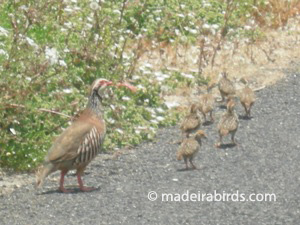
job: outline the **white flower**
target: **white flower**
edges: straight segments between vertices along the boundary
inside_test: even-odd
[[[68,7],[64,8],[65,13],[66,12],[69,12],[70,13],[74,11],[72,8]]]
[[[159,116],[155,118],[157,119],[155,120],[162,121],[165,119],[165,118],[161,116]]]
[[[145,67],[152,68],[153,66],[153,65],[149,63],[145,63],[144,65]]]
[[[136,80],[140,79],[140,76],[136,75],[135,75],[131,78],[134,80]]]
[[[99,4],[96,2],[92,2],[91,1],[90,6],[91,9],[96,11],[97,10],[100,8]]]
[[[157,120],[153,119],[149,121],[152,123],[157,124],[159,123]]]
[[[165,80],[165,77],[156,77],[157,82],[158,81],[162,81]]]
[[[154,127],[150,127],[149,130],[153,132],[154,134],[156,130]]]
[[[119,14],[120,16],[121,12],[119,10],[115,9],[114,11],[113,9],[113,13]]]
[[[63,92],[68,94],[73,92],[73,89],[69,88],[65,88],[67,89],[63,89]]]
[[[154,110],[152,108],[148,107],[145,109],[152,114],[155,114]]]
[[[194,79],[194,76],[190,74],[182,73],[181,74],[182,76],[187,78]]]
[[[14,135],[16,135],[16,132],[14,128],[10,128],[11,133]]]
[[[124,130],[122,130],[118,128],[114,131],[116,131],[121,134],[125,133],[122,131]]]
[[[48,60],[51,65],[57,64],[58,62],[59,54],[55,48],[52,48],[46,47],[45,52],[46,59]]]
[[[195,29],[189,29],[190,33],[195,34],[197,34],[197,30]]]
[[[151,74],[153,72],[146,70],[144,72],[143,70],[143,74]]]
[[[140,84],[136,86],[138,89],[144,89],[146,88],[142,85]]]
[[[136,128],[136,129],[143,130],[147,130],[147,127],[143,126],[139,126],[137,127]]]
[[[73,24],[70,22],[66,22],[65,21],[64,26],[70,29],[70,27],[71,29]]]
[[[130,99],[128,96],[124,96],[123,95],[122,100],[127,101],[131,100]]]
[[[110,124],[114,124],[115,122],[115,120],[111,118],[107,119],[107,120]]]
[[[177,14],[179,17],[184,18],[186,16],[183,14]]]
[[[179,106],[179,103],[174,101],[172,102],[168,101],[170,102],[165,102],[165,104],[169,109],[172,108]]]
[[[219,26],[218,24],[213,24],[211,27],[216,30],[220,27]]]
[[[244,25],[244,29],[247,30],[251,30],[251,26],[246,25],[245,27]]]
[[[7,36],[8,36],[9,32],[7,30],[0,26],[0,35]]]
[[[35,48],[36,50],[38,47],[38,46],[31,38],[27,37],[25,39],[29,45]]]
[[[2,49],[0,49],[0,55],[4,55],[5,57],[9,57],[8,56],[7,52]]]
[[[205,23],[203,26],[204,29],[210,29],[210,25]]]
[[[59,60],[59,65],[65,67],[67,67],[67,65],[64,60]]]
[[[164,113],[164,110],[161,108],[156,108],[156,111],[159,113]]]
[[[23,5],[18,8],[21,10],[27,11],[26,10],[29,8],[24,5]]]
[[[90,29],[94,26],[92,24],[88,23],[86,25],[86,29]]]

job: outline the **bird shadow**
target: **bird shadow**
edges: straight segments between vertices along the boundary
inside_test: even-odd
[[[244,115],[239,115],[239,119],[246,120],[250,120],[254,117],[251,117]]]
[[[213,124],[213,121],[205,121],[203,124],[203,126],[208,126]]]
[[[226,109],[227,108],[226,105],[222,104],[218,106],[220,109]]]
[[[59,194],[78,194],[87,192],[92,193],[90,192],[95,192],[100,190],[100,187],[98,187],[94,188],[95,189],[89,191],[85,191],[85,192],[80,190],[79,188],[69,188],[66,190],[70,191],[65,193],[57,189],[55,190],[50,190],[38,193],[35,194],[38,195],[42,195]]]
[[[236,144],[230,143],[228,144],[222,144],[217,148],[222,149],[233,148],[237,146]]]
[[[185,168],[177,169],[178,172],[182,172],[193,171],[198,171],[203,169],[207,167],[204,166],[200,168],[196,167],[198,168],[192,168],[188,167],[190,168]]]

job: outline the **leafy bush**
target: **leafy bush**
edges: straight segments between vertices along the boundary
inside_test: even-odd
[[[54,138],[68,126],[73,117],[85,107],[89,85],[97,78],[102,77],[113,81],[128,80],[140,88],[136,94],[124,89],[115,90],[104,103],[106,109],[105,116],[108,126],[105,150],[111,150],[125,146],[136,145],[142,141],[153,139],[157,127],[172,125],[177,122],[179,115],[176,111],[170,111],[164,104],[159,94],[164,87],[174,88],[182,86],[200,85],[206,82],[199,74],[187,74],[169,71],[156,71],[149,66],[136,67],[144,49],[143,40],[192,43],[200,37],[223,31],[223,34],[233,38],[241,34],[255,38],[261,33],[255,26],[250,32],[242,28],[252,17],[258,20],[257,9],[262,14],[270,13],[270,19],[278,19],[272,13],[272,8],[263,0],[258,1],[254,7],[251,0],[235,1],[207,0],[188,0],[181,3],[174,0],[167,1],[161,0],[114,1],[66,0],[62,1],[54,0],[37,1],[29,0],[3,0],[0,6],[0,127],[1,132],[0,143],[0,166],[23,170],[33,169],[42,161]]]

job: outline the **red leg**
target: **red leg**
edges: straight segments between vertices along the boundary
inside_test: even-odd
[[[80,173],[77,173],[77,178],[80,190],[84,192],[95,190],[97,188],[91,187],[86,187],[83,185],[83,181],[82,181]]]
[[[68,170],[63,171],[62,169],[61,173],[60,182],[59,191],[64,192],[62,193],[66,193],[71,192],[71,191],[64,188],[64,177],[68,172]]]

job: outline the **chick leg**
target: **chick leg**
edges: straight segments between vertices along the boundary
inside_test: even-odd
[[[237,145],[236,141],[235,140],[235,135],[236,131],[235,131],[231,133],[231,136],[232,144]]]
[[[197,169],[195,165],[194,165],[192,161],[193,159],[193,158],[192,156],[189,160],[190,164],[191,164],[193,169]]]
[[[251,118],[251,104],[248,110],[248,117]]]
[[[206,115],[203,111],[202,114],[204,118],[204,123],[206,123],[207,122]]]
[[[225,100],[225,96],[223,92],[220,92],[222,98],[221,102],[224,102]]]
[[[188,170],[189,169],[187,159],[187,157],[184,157],[184,161],[186,166],[186,170]]]
[[[242,104],[244,108],[245,112],[245,117],[248,117],[248,112],[247,108],[245,104]]]
[[[222,137],[221,133],[219,133],[219,142],[215,144],[217,145],[214,145],[218,148],[220,148],[223,143],[223,135]]]
[[[213,113],[213,111],[210,111],[210,116],[211,122],[214,122]]]

